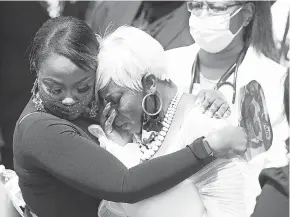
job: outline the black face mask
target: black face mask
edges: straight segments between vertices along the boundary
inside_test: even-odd
[[[60,101],[55,99],[41,87],[39,89],[39,95],[43,103],[44,108],[49,111],[53,114],[64,119],[71,120],[73,120],[77,118],[85,112],[85,110],[91,102],[93,98],[93,89],[85,94],[81,100],[79,100],[74,104],[70,106],[65,105]]]

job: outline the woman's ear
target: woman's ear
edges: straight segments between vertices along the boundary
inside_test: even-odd
[[[156,92],[157,88],[157,79],[155,75],[151,74],[147,74],[143,76],[142,81],[143,90],[145,93],[146,94],[152,93],[153,95]]]
[[[244,27],[248,26],[253,19],[255,12],[255,6],[252,2],[248,2],[250,3],[246,3],[244,6],[243,13],[243,25]]]

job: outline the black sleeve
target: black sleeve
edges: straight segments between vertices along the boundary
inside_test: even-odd
[[[266,182],[262,189],[262,190],[261,194],[257,197],[257,201],[254,212],[251,216],[252,217],[288,217],[289,215],[289,198],[275,187],[276,186],[272,184],[274,183],[270,181]]]
[[[261,183],[262,190],[261,194],[257,198],[257,202],[253,213],[250,217],[288,217],[289,215],[289,165],[281,168],[269,168],[262,171],[259,177],[260,185]]]
[[[56,123],[56,120],[40,120],[26,127],[22,135],[21,147],[23,147],[21,151],[25,158],[30,160],[32,165],[41,168],[69,185],[97,198],[118,202],[135,203],[165,191],[183,181],[201,168],[203,162],[195,157],[191,147],[187,147],[177,152],[148,161],[132,168],[128,169],[116,158],[108,152],[100,147],[95,143],[79,135],[73,127],[62,122]],[[203,146],[199,138],[191,146],[199,145]]]

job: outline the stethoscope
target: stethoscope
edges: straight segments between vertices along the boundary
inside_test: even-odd
[[[248,46],[245,46],[243,50],[241,52],[236,62],[232,65],[229,68],[222,76],[219,80],[214,89],[217,90],[221,88],[223,86],[230,86],[233,90],[232,104],[235,104],[236,96],[236,91],[237,75],[240,65],[242,62],[244,58],[247,51]],[[194,85],[195,84],[200,84],[200,66],[199,59],[198,54],[192,66],[191,73],[191,77],[190,93],[192,93]],[[233,83],[227,81],[228,79],[233,73],[234,75]]]

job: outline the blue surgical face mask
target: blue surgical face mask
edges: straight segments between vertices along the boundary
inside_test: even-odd
[[[233,40],[239,33],[242,30],[243,26],[240,27],[238,31],[234,35],[230,30],[230,19],[239,13],[243,7],[240,7],[235,13],[215,16],[199,17],[192,14],[191,15],[189,20],[190,32],[193,38],[200,48],[210,53],[217,53],[225,49]]]

